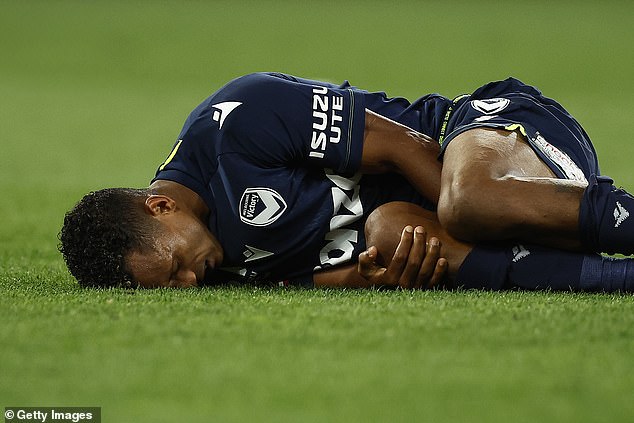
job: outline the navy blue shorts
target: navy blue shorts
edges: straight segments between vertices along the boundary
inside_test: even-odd
[[[539,157],[546,163],[559,178],[576,180],[586,182],[590,174],[599,174],[598,162],[595,150],[587,134],[577,121],[557,102],[542,95],[539,90],[516,79],[510,78],[503,81],[490,83],[480,88],[470,95],[457,98],[454,102],[446,123],[445,136],[441,138],[441,157],[451,140],[461,133],[474,128],[485,127],[521,132]]]

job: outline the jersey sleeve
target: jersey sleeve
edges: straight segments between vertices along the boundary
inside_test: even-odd
[[[340,86],[278,74],[259,74],[247,75],[225,87],[214,101],[236,107],[223,123],[223,137],[229,145],[224,146],[223,151],[242,153],[263,166],[310,166],[333,169],[340,173],[354,173],[360,168],[365,122],[364,95],[346,84]]]

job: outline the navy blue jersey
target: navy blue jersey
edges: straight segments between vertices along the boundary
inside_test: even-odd
[[[255,282],[288,280],[305,285],[311,285],[313,272],[332,266],[352,261],[366,248],[363,229],[367,215],[382,203],[399,200],[413,202],[429,208],[434,207],[420,195],[399,175],[363,175],[359,173],[367,108],[437,139],[442,121],[451,101],[438,95],[427,96],[413,104],[402,98],[389,99],[384,93],[370,93],[350,86],[347,82],[339,86],[275,73],[259,73],[245,76],[232,81],[208,98],[190,114],[170,155],[157,172],[155,179],[175,181],[188,187],[202,197],[211,211],[208,226],[224,248],[225,257],[223,267]]]
[[[594,149],[582,128],[555,102],[542,96],[539,91],[514,79],[486,85],[472,94],[453,101],[437,94],[427,95],[412,103],[402,98],[389,98],[383,93],[372,93],[352,87],[346,82],[340,85],[308,80],[277,73],[256,73],[233,80],[208,98],[190,114],[170,155],[157,172],[155,179],[171,180],[183,184],[200,195],[211,210],[208,226],[224,248],[225,256],[223,267],[249,280],[270,282],[288,280],[304,285],[312,284],[312,272],[355,260],[366,247],[363,230],[366,218],[376,207],[390,201],[409,201],[430,209],[434,207],[398,175],[363,175],[359,174],[366,108],[438,140],[444,140],[443,149],[457,134],[474,127],[485,126],[522,131],[541,158],[561,177],[583,180],[584,176],[598,170]]]

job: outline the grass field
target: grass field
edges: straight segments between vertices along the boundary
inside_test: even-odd
[[[491,80],[513,75],[539,86],[548,95],[559,99],[583,124],[595,142],[604,172],[634,191],[634,107],[634,51],[631,47],[634,3],[615,1],[435,2],[290,2],[116,1],[0,1],[0,194],[0,406],[101,406],[104,422],[464,421],[481,422],[634,422],[634,296],[533,293],[320,291],[231,288],[213,290],[133,292],[81,290],[66,272],[55,246],[63,215],[85,191],[108,186],[145,186],[163,160],[189,111],[228,79],[251,71],[271,70],[336,81],[348,79],[355,85],[413,98],[434,91],[453,97]]]

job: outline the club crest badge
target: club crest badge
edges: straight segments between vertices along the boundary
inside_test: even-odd
[[[489,115],[496,114],[500,112],[506,108],[510,104],[510,100],[503,98],[491,98],[493,99],[475,100],[471,100],[471,106],[476,110],[484,114]]]
[[[279,193],[272,189],[268,188],[259,187],[257,188],[247,188],[242,195],[239,206],[240,208],[239,212],[241,221],[247,224],[260,227],[269,225],[276,221],[284,212],[287,208],[287,204]]]

